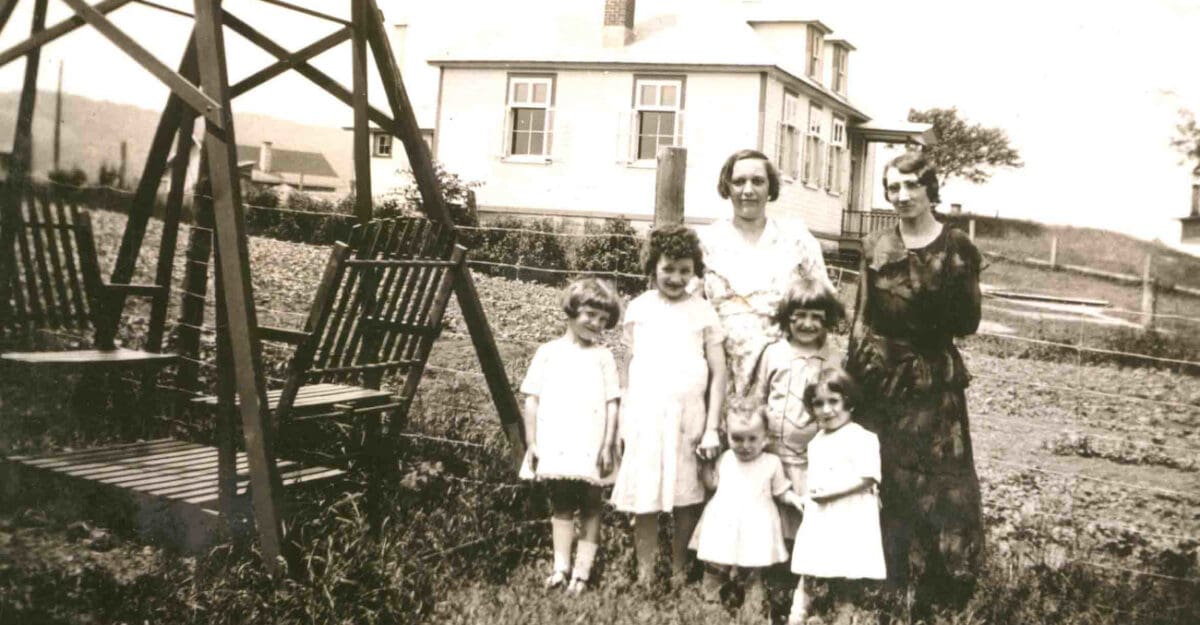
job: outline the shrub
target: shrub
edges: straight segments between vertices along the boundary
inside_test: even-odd
[[[610,271],[631,275],[623,276],[602,276],[611,281],[627,294],[634,294],[646,289],[646,281],[642,276],[641,253],[645,238],[639,236],[626,218],[609,218],[600,223],[590,222],[585,224],[584,232],[587,236],[580,239],[574,250],[573,268],[579,271]]]
[[[476,209],[474,189],[482,185],[481,181],[465,181],[458,175],[447,171],[440,162],[434,161],[435,173],[442,191],[444,202],[454,223],[458,225],[474,226],[478,224]],[[415,180],[411,179],[411,170],[405,170],[410,176],[410,182],[404,187],[396,189],[385,195],[385,201],[395,199],[410,209],[418,212],[422,211],[423,199]]]
[[[82,201],[87,190],[83,188],[87,183],[87,173],[77,166],[71,169],[56,169],[49,172],[47,176],[50,181],[50,186],[52,190],[66,201],[74,203]]]
[[[506,217],[493,222],[486,227],[470,231],[464,242],[472,249],[472,260],[498,264],[482,264],[475,267],[479,271],[512,279],[534,281],[550,285],[560,285],[565,283],[569,266],[566,249],[562,241],[562,228],[549,219],[533,220],[528,221],[513,217]]]

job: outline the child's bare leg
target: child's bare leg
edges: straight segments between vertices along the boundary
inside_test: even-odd
[[[805,589],[805,577],[801,576],[798,581],[793,596],[793,600],[788,620],[788,625],[802,625],[807,618],[809,603],[809,598]]]
[[[658,512],[635,515],[635,546],[638,562],[638,577],[640,583],[647,584],[653,582],[656,561],[658,556]]]
[[[745,569],[745,591],[742,609],[743,615],[753,618],[757,618],[763,614],[766,598],[766,594],[762,569]]]
[[[686,575],[689,569],[690,561],[688,550],[688,545],[690,541],[703,510],[703,504],[694,505],[674,508],[673,515],[674,531],[672,541],[672,574],[676,577],[682,577]]]
[[[556,587],[565,584],[568,580],[571,568],[571,553],[575,535],[574,521],[575,513],[575,507],[567,490],[567,484],[554,483],[549,486],[552,512],[552,538],[554,553],[554,562],[552,574],[545,581],[546,588]]]
[[[602,505],[602,494],[599,486],[587,486],[580,511],[582,534],[578,543],[571,581],[567,591],[575,595],[582,592],[586,589],[597,549],[600,532],[600,516]]]
[[[705,563],[701,586],[701,593],[703,598],[707,601],[713,603],[719,602],[720,598],[719,596],[720,590],[728,576],[729,571],[729,567],[715,564]]]

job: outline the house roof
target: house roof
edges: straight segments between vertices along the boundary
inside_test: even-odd
[[[271,173],[286,173],[303,174],[307,176],[315,176],[338,177],[336,172],[322,153],[283,149],[272,147],[271,152]],[[256,170],[260,154],[261,146],[237,145],[237,160],[239,164],[253,162]]]
[[[778,70],[794,81],[806,85],[864,119],[869,118],[845,98],[807,77],[802,59],[783,59],[755,31],[745,10],[737,4],[712,0],[689,0],[686,4],[673,0],[638,0],[635,9],[635,22],[632,40],[620,48],[607,48],[602,45],[602,10],[591,3],[583,5],[593,10],[585,10],[576,2],[532,0],[530,10],[521,11],[521,20],[464,20],[458,32],[463,38],[430,57],[430,64],[445,66],[516,64],[531,66],[599,65],[710,67],[723,70],[759,71]],[[753,16],[758,21],[767,20],[760,11]],[[812,23],[816,20],[784,19]]]

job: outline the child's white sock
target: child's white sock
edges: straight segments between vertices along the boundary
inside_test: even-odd
[[[598,547],[597,543],[581,539],[577,545],[573,573],[573,579],[587,580],[590,578],[590,574]]]
[[[575,533],[573,519],[567,519],[551,518],[552,538],[554,553],[554,571],[568,573],[571,569],[571,551]]]

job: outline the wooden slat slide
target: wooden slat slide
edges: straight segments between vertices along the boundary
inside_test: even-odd
[[[117,295],[136,295],[157,298],[165,297],[165,288],[157,285],[108,284],[101,276],[90,216],[87,212],[28,186],[15,214],[9,216],[4,227],[12,227],[16,243],[11,250],[0,250],[0,338],[7,344],[36,345],[35,337],[41,330],[82,336],[95,335],[95,348],[59,351],[7,351],[0,354],[0,362],[16,365],[78,369],[140,368],[157,369],[177,361],[177,355],[118,347],[110,333],[99,332],[105,320],[121,313],[110,304]]]

